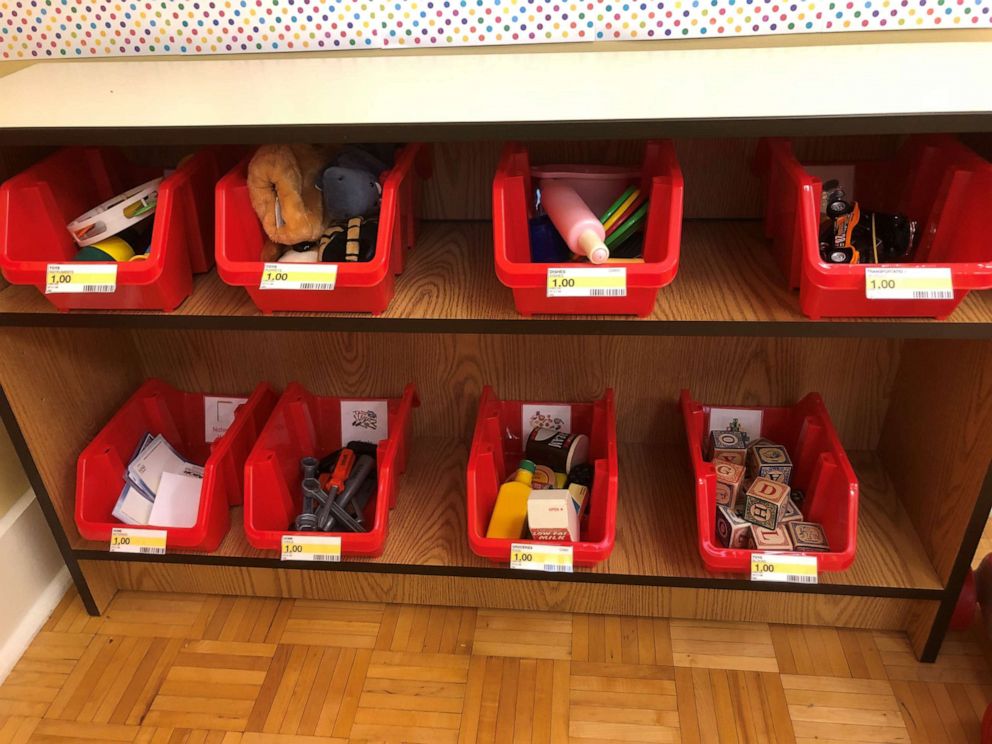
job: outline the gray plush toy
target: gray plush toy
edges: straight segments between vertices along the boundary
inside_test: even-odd
[[[356,217],[374,216],[378,213],[382,192],[379,177],[389,166],[368,151],[355,147],[348,147],[341,151],[322,173],[318,185],[323,195],[325,221],[341,221]]]

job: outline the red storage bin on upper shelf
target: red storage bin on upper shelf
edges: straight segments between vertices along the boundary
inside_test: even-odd
[[[687,433],[690,458],[695,478],[698,534],[700,555],[708,570],[715,572],[750,572],[751,550],[725,548],[718,541],[715,530],[716,500],[716,476],[712,463],[704,460],[703,449],[710,430],[710,418],[712,410],[723,408],[761,412],[760,436],[786,447],[793,464],[792,486],[803,491],[805,495],[802,510],[805,519],[822,524],[828,539],[830,552],[804,554],[817,556],[819,571],[839,571],[848,568],[855,559],[859,492],[858,482],[819,394],[810,393],[793,406],[752,408],[743,406],[712,406],[696,402],[688,390],[683,390],[679,399]]]
[[[225,433],[213,442],[208,442],[205,424],[210,395],[180,391],[158,380],[147,380],[121,408],[79,456],[77,467],[75,518],[80,534],[89,540],[109,540],[114,527],[128,527],[132,529],[164,529],[168,532],[167,548],[179,547],[208,552],[215,550],[228,532],[230,525],[229,507],[242,503],[244,463],[276,402],[278,396],[268,384],[260,384],[236,411],[234,419]],[[156,436],[160,434],[186,459],[205,466],[197,523],[188,528],[125,525],[114,518],[112,512],[124,486],[124,478],[129,461],[146,433]]]
[[[365,312],[379,314],[385,311],[394,293],[395,276],[403,271],[406,250],[414,247],[418,176],[427,177],[430,172],[430,149],[424,144],[408,144],[398,151],[393,168],[384,176],[375,254],[370,262],[338,263],[334,290],[259,289],[265,264],[261,259],[265,233],[250,201],[247,185],[248,155],[217,183],[216,256],[219,276],[229,285],[245,287],[254,304],[264,313],[283,311],[335,312]]]
[[[341,537],[341,554],[374,557],[382,554],[388,533],[389,512],[396,504],[397,480],[406,467],[413,408],[420,405],[413,384],[407,384],[400,399],[324,397],[311,394],[298,383],[291,383],[285,390],[248,459],[245,468],[245,531],[249,542],[258,549],[281,550],[282,535],[331,535]],[[370,526],[366,533],[337,532],[333,533],[294,532],[291,525],[302,509],[300,459],[309,456],[323,457],[343,446],[342,401],[357,402],[385,400],[388,412],[388,436],[377,444],[377,490],[364,509],[365,524]]]
[[[647,316],[653,311],[659,289],[672,282],[678,269],[682,218],[683,183],[674,148],[670,141],[651,141],[646,144],[639,177],[634,177],[620,187],[635,185],[648,192],[650,201],[643,250],[644,264],[622,264],[626,269],[626,297],[548,297],[548,269],[591,265],[571,263],[532,263],[530,253],[529,220],[534,214],[535,192],[528,149],[522,144],[510,144],[505,147],[493,182],[493,224],[496,273],[501,282],[512,289],[517,310],[522,314],[628,314]]]
[[[917,245],[912,262],[884,264],[830,264],[820,259],[819,230],[822,181],[797,160],[788,140],[770,139],[760,141],[755,164],[765,183],[764,226],[790,287],[800,289],[800,306],[808,317],[948,317],[971,289],[992,289],[992,242],[989,238],[988,208],[992,201],[992,165],[950,135],[910,137],[891,159],[847,164],[806,164],[821,176],[829,168],[853,167],[853,198],[866,209],[903,214],[919,223]],[[867,299],[865,270],[871,268],[949,268],[953,287],[953,299]]]
[[[588,403],[542,403],[538,405],[569,406],[571,413],[571,432],[589,436],[589,460],[594,466],[593,484],[586,513],[581,524],[579,541],[538,542],[522,539],[487,538],[486,533],[499,488],[524,457],[525,435],[522,414],[524,405],[533,404],[528,401],[501,401],[490,387],[485,386],[481,400],[468,462],[467,477],[467,528],[470,547],[476,554],[496,562],[509,563],[512,543],[525,543],[573,546],[573,561],[575,566],[591,566],[608,558],[613,550],[615,540],[618,484],[618,469],[615,410],[612,390],[608,389],[600,400]]]
[[[70,263],[79,249],[65,226],[94,207],[134,187],[162,175],[162,170],[134,165],[116,148],[63,148],[0,186],[0,269],[12,284],[30,284],[45,292],[49,264]],[[152,232],[150,252],[147,259],[117,264],[116,290],[112,292],[64,293],[45,294],[46,298],[60,310],[85,309],[146,310],[172,311],[192,292],[192,274],[209,271],[213,264],[214,185],[242,151],[232,148],[208,148],[183,161],[160,185]]]

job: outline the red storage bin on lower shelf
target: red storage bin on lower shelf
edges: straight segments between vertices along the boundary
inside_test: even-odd
[[[533,216],[535,190],[528,150],[522,144],[510,144],[505,147],[493,182],[493,224],[496,273],[501,282],[512,289],[517,310],[522,314],[628,314],[647,316],[653,311],[659,289],[672,282],[678,269],[682,218],[683,179],[671,141],[651,141],[646,144],[640,174],[618,188],[621,193],[624,185],[637,185],[648,192],[650,201],[643,250],[644,263],[622,264],[626,269],[626,297],[547,297],[547,270],[554,268],[573,268],[590,264],[561,263],[553,264],[531,262],[528,220]]]
[[[146,529],[167,529],[167,548],[179,547],[208,552],[215,550],[230,528],[229,506],[242,503],[244,463],[277,400],[277,395],[268,384],[260,384],[237,410],[233,421],[225,433],[212,443],[207,441],[205,422],[210,395],[182,392],[158,380],[148,381],[128,400],[80,455],[77,465],[75,520],[81,536],[91,540],[109,540],[114,527],[145,528],[121,524],[111,514],[124,486],[124,478],[130,459],[145,433],[162,435],[183,457],[205,467],[197,523],[190,528],[165,528],[149,525]]]
[[[688,390],[683,390],[680,399],[688,440],[689,454],[695,478],[698,533],[700,554],[708,570],[715,572],[750,572],[751,550],[727,549],[720,544],[715,533],[716,495],[716,477],[712,463],[704,461],[703,450],[710,428],[710,416],[713,409],[726,408],[741,410],[761,411],[761,436],[785,447],[793,463],[792,486],[803,491],[806,497],[801,510],[807,520],[820,523],[825,530],[831,550],[824,553],[805,553],[817,556],[819,571],[840,571],[849,567],[855,558],[859,492],[857,479],[836,433],[821,397],[815,393],[810,393],[793,406],[752,408],[741,406],[711,406],[694,401]]]
[[[607,390],[601,399],[588,403],[552,403],[546,405],[569,405],[571,412],[571,432],[589,436],[589,460],[594,466],[594,478],[586,514],[580,526],[580,542],[540,542],[521,539],[486,538],[486,533],[499,488],[524,457],[525,436],[521,410],[529,401],[501,401],[488,385],[483,391],[468,462],[467,479],[467,528],[470,547],[476,554],[496,562],[509,563],[512,543],[526,543],[573,546],[573,561],[575,566],[591,566],[608,558],[613,550],[615,540],[618,482],[618,469],[615,408],[612,390]]]
[[[778,261],[792,288],[799,287],[802,312],[810,317],[947,317],[972,289],[992,289],[992,242],[989,238],[988,206],[992,203],[992,165],[949,135],[910,137],[891,159],[850,164],[807,164],[799,163],[788,140],[770,139],[760,141],[755,165],[765,182],[765,234],[771,239]],[[904,214],[919,223],[917,246],[912,262],[884,264],[830,264],[821,259],[819,249],[819,221],[823,174],[846,166],[853,169],[853,196],[865,209]],[[954,294],[951,299],[867,299],[865,269],[870,268],[949,268]]]
[[[291,383],[285,390],[248,459],[245,468],[245,531],[249,542],[258,549],[281,550],[282,535],[331,535],[341,537],[341,555],[377,557],[383,553],[388,532],[389,511],[396,505],[397,480],[406,467],[413,408],[419,405],[413,383],[406,386],[401,397],[386,399],[388,410],[388,437],[377,443],[377,490],[366,506],[364,514],[366,524],[371,525],[367,533],[305,533],[292,531],[291,525],[302,508],[300,459],[309,456],[323,457],[343,446],[341,408],[342,401],[370,401],[384,399],[324,397],[312,395],[298,383]]]
[[[265,264],[261,259],[265,234],[251,203],[247,185],[247,172],[251,156],[247,156],[217,183],[216,254],[219,276],[229,285],[245,287],[254,304],[264,313],[283,311],[335,312],[365,312],[379,314],[385,311],[394,293],[394,276],[403,271],[406,250],[414,246],[417,176],[429,174],[429,149],[424,144],[408,144],[398,151],[393,168],[384,176],[375,255],[369,262],[338,264],[334,290],[307,290],[259,289]]]
[[[162,170],[137,166],[114,148],[64,148],[0,185],[0,269],[12,284],[32,284],[45,293],[49,263],[70,263],[79,249],[65,225],[105,201],[132,188],[162,175]],[[150,252],[147,259],[117,264],[117,280],[115,292],[63,293],[45,294],[46,298],[60,310],[85,309],[144,310],[173,311],[192,292],[192,274],[209,271],[213,265],[214,185],[223,172],[229,169],[241,150],[230,148],[203,149],[181,163],[160,185],[153,227]]]

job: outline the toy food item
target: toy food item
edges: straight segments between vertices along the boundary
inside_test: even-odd
[[[521,460],[514,480],[503,484],[499,489],[486,535],[489,538],[520,538],[523,534],[528,511],[528,501],[531,491],[532,478],[536,467],[534,463],[528,460]]]
[[[316,240],[324,230],[323,198],[316,184],[321,172],[333,153],[323,148],[304,144],[286,145],[264,145],[257,150],[248,165],[247,182],[251,203],[262,224],[264,231],[271,241],[287,246]]]
[[[609,250],[604,242],[606,229],[573,188],[553,181],[544,185],[541,191],[541,204],[573,253],[588,257],[592,263],[605,263],[609,257]]]

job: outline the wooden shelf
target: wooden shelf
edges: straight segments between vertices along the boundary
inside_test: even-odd
[[[572,576],[554,575],[555,580],[607,583],[789,591],[909,598],[940,598],[943,588],[876,455],[864,451],[851,456],[862,486],[857,559],[848,571],[821,574],[819,586],[754,584],[741,575],[708,573],[699,557],[696,539],[696,516],[692,476],[684,449],[671,447],[662,450],[641,444],[620,444],[621,477],[615,551],[609,560],[591,569],[579,569]],[[338,564],[292,564],[293,569],[341,570],[547,580],[547,574],[509,570],[507,566],[494,564],[471,553],[465,534],[465,480],[467,447],[457,439],[422,439],[414,441],[408,470],[401,481],[397,504],[392,513],[385,555],[377,559],[353,558]],[[253,566],[286,566],[274,551],[260,551],[249,545],[243,532],[241,509],[232,512],[232,530],[215,554],[171,553],[164,557],[109,554],[105,544],[79,540],[74,546],[78,559]]]
[[[265,317],[254,307],[243,288],[225,285],[215,272],[197,277],[192,295],[174,313],[94,311],[58,313],[33,286],[13,286],[0,290],[0,326],[117,327],[186,329],[369,331],[376,332],[667,335],[707,335],[926,338],[992,338],[992,292],[971,292],[949,320],[911,319],[849,319],[812,321],[799,311],[798,292],[787,290],[757,221],[698,220],[685,222],[679,271],[673,283],[661,291],[653,314],[645,319],[623,316],[541,316],[529,319],[516,313],[510,289],[500,283],[494,272],[491,226],[486,222],[426,222],[421,225],[417,247],[410,254],[407,269],[397,280],[395,297],[384,315],[282,313]]]

